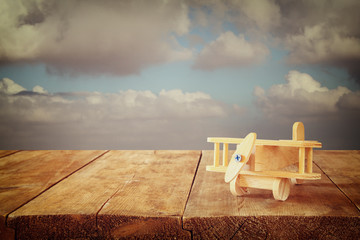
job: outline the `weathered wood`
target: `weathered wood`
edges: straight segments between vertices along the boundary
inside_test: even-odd
[[[0,159],[0,212],[1,216],[5,216],[14,210],[30,200],[51,186],[80,168],[105,152],[106,151],[62,151],[23,151],[1,158]]]
[[[233,237],[240,238],[252,238],[289,239],[325,238],[329,237],[342,239],[350,237],[357,239],[360,235],[360,228],[359,211],[329,179],[323,174],[321,180],[313,181],[305,181],[303,185],[292,186],[290,195],[286,202],[275,201],[270,190],[250,189],[251,194],[238,197],[234,197],[229,190],[229,186],[223,182],[223,173],[207,172],[204,167],[212,162],[213,151],[204,151],[195,180],[183,218],[184,228],[192,231],[194,239],[229,239]],[[314,172],[319,173],[320,169],[314,165]]]
[[[11,235],[14,235],[14,230],[6,227],[5,220],[8,214],[34,198],[41,193],[64,178],[68,176],[96,158],[106,151],[20,151],[7,152],[5,156],[0,159],[0,239],[11,239]]]
[[[13,154],[17,152],[19,152],[19,150],[0,150],[0,158],[5,157],[9,155]]]
[[[11,240],[15,239],[15,230],[6,226],[6,218],[4,216],[0,216],[0,239],[5,240]]]
[[[190,232],[182,229],[181,219],[201,153],[200,151],[110,151],[92,163],[83,168],[8,216],[8,224],[16,229],[16,235],[19,239],[76,238],[121,238],[130,237],[153,238],[167,238],[182,237],[190,238]]]
[[[78,161],[88,162],[91,158],[80,153],[76,159],[64,153],[77,152],[71,151],[45,154],[46,151],[22,151],[0,158],[0,183],[5,180],[6,186],[1,184],[0,201],[0,208],[6,196],[13,191],[19,191],[11,196],[14,201],[23,195],[28,196],[32,189],[43,187],[41,191],[20,205],[21,207],[8,216],[7,224],[12,228],[5,227],[6,214],[0,217],[0,239],[13,239],[15,230],[17,239],[92,238],[104,239],[115,238],[167,238],[224,239],[265,239],[332,239],[359,239],[360,233],[358,170],[360,166],[360,151],[315,151],[313,155],[314,159],[314,173],[318,174],[323,171],[321,180],[313,181],[305,181],[301,186],[292,186],[290,195],[286,202],[280,202],[273,199],[272,190],[250,189],[251,194],[235,198],[229,190],[229,185],[224,182],[224,173],[205,172],[205,166],[213,161],[213,151],[204,151],[190,196],[189,193],[200,155],[200,151],[111,151],[82,168]],[[67,160],[55,165],[56,170],[48,167],[54,159],[58,162],[66,156]],[[75,168],[81,169],[72,174],[64,174],[67,170]],[[29,180],[35,182],[26,185]]]
[[[201,151],[156,151],[155,154],[150,154],[143,159],[140,155],[133,154],[128,156],[128,161],[133,163],[132,173],[133,177],[114,195],[103,209],[99,212],[98,219],[99,228],[103,236],[111,236],[112,238],[127,237],[141,237],[162,239],[167,238],[190,238],[190,232],[182,230],[181,221],[193,180],[200,159]]]
[[[315,151],[314,156],[315,162],[324,172],[347,196],[357,207],[360,210],[360,151],[338,151],[340,150],[332,151],[329,150],[325,151]]]

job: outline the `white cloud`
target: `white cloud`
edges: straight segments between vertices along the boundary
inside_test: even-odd
[[[22,91],[26,91],[26,89],[18,84],[16,83],[12,80],[8,78],[2,78],[4,79],[0,80],[0,93],[9,94],[14,94],[18,93]]]
[[[266,90],[260,87],[255,87],[254,92],[255,104],[262,112],[254,122],[258,131],[265,135],[263,138],[278,139],[287,139],[291,138],[291,127],[294,122],[299,121],[303,122],[305,126],[306,139],[321,141],[324,149],[358,149],[359,145],[359,138],[360,130],[357,126],[360,119],[360,91],[354,92],[344,87],[340,86],[334,89],[330,89],[321,85],[317,80],[313,79],[310,75],[296,71],[290,71],[286,76],[286,83],[274,85]]]
[[[152,148],[195,148],[200,145],[206,145],[206,135],[218,126],[218,121],[227,117],[235,112],[232,106],[212,99],[210,95],[203,92],[184,92],[178,89],[170,90],[163,90],[159,93],[154,93],[150,91],[142,91],[128,90],[115,93],[82,92],[48,94],[42,87],[38,86],[34,91],[11,92],[17,94],[0,94],[0,136],[1,134],[0,145],[4,148],[31,148],[82,149],[96,148],[145,149],[147,145]],[[235,116],[239,116],[243,113],[237,112]],[[198,145],[194,145],[195,141],[199,141]],[[17,84],[10,80],[13,84]]]
[[[7,62],[25,61],[30,62],[44,62],[48,64],[51,71],[58,72],[65,70],[74,72],[97,73],[110,73],[122,75],[138,73],[145,67],[161,63],[188,59],[192,57],[192,51],[179,45],[175,37],[188,33],[190,24],[187,6],[180,1],[103,1],[99,2],[94,0],[85,2],[68,0],[60,1],[37,1],[31,0],[27,1],[15,0],[2,2],[0,21],[0,29],[2,33],[0,37],[0,60]]]
[[[36,93],[38,93],[43,94],[48,93],[44,88],[38,85],[34,87],[32,91]]]
[[[231,67],[241,67],[252,64],[259,63],[264,60],[269,53],[268,48],[264,45],[260,43],[253,43],[246,41],[244,35],[235,36],[232,32],[229,31],[222,34],[214,41],[205,46],[198,56],[195,61],[194,68],[200,69],[211,70],[218,68]]]
[[[325,87],[321,87],[320,83],[312,78],[310,75],[296,71],[290,71],[286,78],[287,83],[283,84],[274,85],[267,90],[267,91],[260,87],[256,87],[254,91],[257,106],[269,117],[277,119],[280,119],[284,117],[289,118],[303,117],[303,118],[325,116],[331,114],[336,114],[340,111],[338,104],[341,98],[352,93],[348,88],[339,86],[335,89],[329,89]]]

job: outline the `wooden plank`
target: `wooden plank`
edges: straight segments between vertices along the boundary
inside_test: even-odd
[[[7,152],[6,156],[0,158],[0,239],[13,239],[15,233],[13,229],[6,227],[6,217],[13,211],[29,201],[44,191],[90,162],[97,157],[104,153],[104,151],[20,151],[22,152],[15,151],[13,152]]]
[[[5,157],[9,155],[13,154],[17,152],[19,152],[19,150],[0,150],[0,158]]]
[[[200,157],[201,151],[111,151],[106,154],[91,164],[85,167],[11,214],[8,219],[9,225],[15,228],[17,237],[38,239],[51,238],[101,238],[123,238],[127,237],[142,238],[190,238],[190,232],[182,229],[181,220],[193,179]]]
[[[322,146],[321,142],[315,141],[311,141],[307,140],[303,141],[285,140],[272,140],[258,139],[255,141],[255,145],[262,145],[275,146],[296,147],[306,147],[321,148]],[[207,142],[218,143],[239,144],[243,142],[244,138],[229,138],[213,137],[209,137],[208,139],[207,137]]]
[[[54,184],[83,166],[105,152],[106,151],[60,151],[21,151],[6,157],[0,158],[0,212],[1,216],[5,216],[11,212],[36,196]]]
[[[314,161],[325,173],[346,195],[357,207],[360,210],[360,150],[352,151],[338,151],[340,150],[333,151],[328,150],[326,151],[314,151]]]
[[[336,186],[323,174],[321,180],[305,182],[301,185],[292,186],[289,198],[284,202],[274,200],[270,190],[250,189],[250,194],[235,198],[230,192],[229,185],[224,183],[224,174],[205,171],[205,166],[212,163],[213,151],[203,151],[202,157],[192,190],[184,214],[183,220],[184,228],[192,231],[194,239],[213,239],[250,238],[291,239],[328,238],[360,238],[360,223],[359,212]],[[314,173],[321,173],[320,169],[314,165]]]

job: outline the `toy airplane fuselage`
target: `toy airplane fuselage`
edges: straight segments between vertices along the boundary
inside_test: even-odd
[[[256,188],[272,190],[275,199],[285,201],[288,197],[290,192],[291,180],[300,183],[304,180],[316,180],[321,178],[321,174],[317,173],[313,173],[313,148],[322,148],[322,143],[315,141],[305,141],[304,126],[302,122],[295,122],[293,126],[293,133],[292,140],[264,140],[256,139],[256,133],[250,133],[244,138],[208,138],[207,141],[214,143],[214,161],[213,165],[205,167],[207,171],[220,172],[225,172],[225,182],[230,183],[230,190],[233,195],[240,196],[248,193],[248,188]],[[237,148],[229,163],[228,158],[228,148],[229,144],[236,144]],[[223,153],[222,162],[220,165],[220,144],[223,144]]]

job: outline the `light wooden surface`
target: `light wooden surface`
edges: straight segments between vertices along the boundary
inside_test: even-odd
[[[316,151],[316,163],[324,172],[337,186],[357,207],[360,211],[360,150],[356,151]]]
[[[270,190],[250,189],[251,194],[235,198],[230,192],[227,184],[223,184],[223,174],[205,171],[205,166],[212,163],[212,151],[203,151],[203,154],[183,219],[184,228],[192,231],[194,239],[229,239],[233,238],[304,239],[313,238],[318,239],[335,238],[346,239],[360,236],[360,226],[359,211],[335,185],[323,174],[321,180],[307,181],[303,185],[292,186],[291,193],[287,201],[283,202],[274,200]],[[322,172],[318,167],[314,165],[314,172]],[[332,156],[324,151],[323,155]],[[317,156],[317,151],[314,156],[316,162]]]
[[[19,207],[64,178],[77,170],[81,167],[95,159],[105,152],[103,151],[20,151],[7,156],[0,158],[0,200],[1,198],[0,211],[1,215],[5,216]]]
[[[213,151],[203,151],[202,157],[200,151],[16,151],[10,152],[0,151],[0,205],[1,209],[0,224],[0,239],[90,239],[120,239],[124,238],[173,239],[258,239],[360,239],[359,185],[360,151],[314,151],[314,173],[322,173],[322,180],[306,181],[301,185],[292,186],[289,198],[284,202],[274,200],[271,190],[250,189],[251,194],[235,198],[229,190],[229,184],[224,183],[224,173],[207,172],[205,166],[213,163]]]
[[[0,150],[0,158],[3,157],[10,155],[14,153],[18,152],[18,150]]]
[[[17,238],[43,239],[50,236],[60,238],[103,238],[110,237],[115,238],[145,236],[151,238],[155,236],[159,238],[169,238],[177,236],[190,237],[190,232],[181,229],[181,219],[200,156],[201,151],[110,151],[92,163],[86,166],[73,175],[64,180],[8,216],[8,225],[16,229]]]

